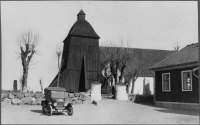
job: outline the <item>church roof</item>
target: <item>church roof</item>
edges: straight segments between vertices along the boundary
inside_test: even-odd
[[[150,70],[150,66],[151,67],[155,64],[162,60],[168,56],[174,53],[174,51],[166,50],[149,49],[132,48],[128,48],[114,47],[109,47],[101,46],[100,49],[100,54],[103,53],[104,50],[102,49],[107,49],[111,48],[116,49],[118,48],[123,49],[129,49],[130,53],[131,51],[131,57],[136,61],[132,62],[139,67],[140,67],[140,72],[139,77],[152,77],[152,75],[149,70]],[[104,58],[105,55],[102,54],[101,58]]]
[[[94,30],[93,28],[88,21],[85,20],[85,14],[82,10],[78,13],[77,17],[78,15],[78,18],[76,22],[74,24],[70,30],[68,35],[82,36],[87,37],[98,38],[98,39],[100,38]]]

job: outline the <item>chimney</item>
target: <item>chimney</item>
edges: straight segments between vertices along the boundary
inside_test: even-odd
[[[77,16],[77,20],[85,20],[85,15],[87,15],[83,12],[82,8],[81,10],[78,14]]]

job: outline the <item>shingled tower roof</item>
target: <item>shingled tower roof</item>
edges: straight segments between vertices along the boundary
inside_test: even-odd
[[[86,15],[83,11],[82,9],[77,15],[77,20],[72,27],[69,32],[68,36],[72,35],[79,36],[87,37],[98,38],[98,39],[100,38],[94,30],[92,26],[91,27],[90,23],[85,20],[85,15]]]

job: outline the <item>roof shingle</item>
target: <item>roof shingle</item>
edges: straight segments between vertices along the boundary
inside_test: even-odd
[[[135,65],[137,65],[142,68],[140,68],[140,72],[139,76],[142,77],[151,77],[152,75],[149,71],[150,67],[151,67],[158,62],[162,60],[168,56],[174,53],[174,51],[164,50],[147,49],[130,48],[126,48],[126,49],[130,49],[132,56],[132,58],[135,58],[133,59],[138,61],[135,61]],[[101,52],[103,48],[107,48],[105,47],[100,47],[100,52]]]
[[[164,59],[153,66],[150,68],[153,69],[162,68],[172,66],[187,64],[194,63],[198,62],[198,43],[194,43],[196,44],[192,44],[188,45],[182,49]]]
[[[79,18],[78,19],[74,24],[70,30],[68,36],[70,35],[81,36],[87,37],[98,38],[98,39],[100,38],[94,30],[93,28],[88,21],[84,20],[86,19],[84,18],[85,19]],[[81,15],[85,15],[85,13],[81,10],[78,14],[78,16]]]
[[[92,26],[85,20],[77,20],[70,30],[69,35],[83,36],[87,37],[100,38],[94,30]]]

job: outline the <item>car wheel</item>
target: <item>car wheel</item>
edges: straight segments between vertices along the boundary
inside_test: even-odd
[[[52,115],[52,107],[50,106],[48,106],[46,110],[47,115],[50,116]]]
[[[71,116],[73,115],[73,107],[71,105],[68,109],[68,115]]]

